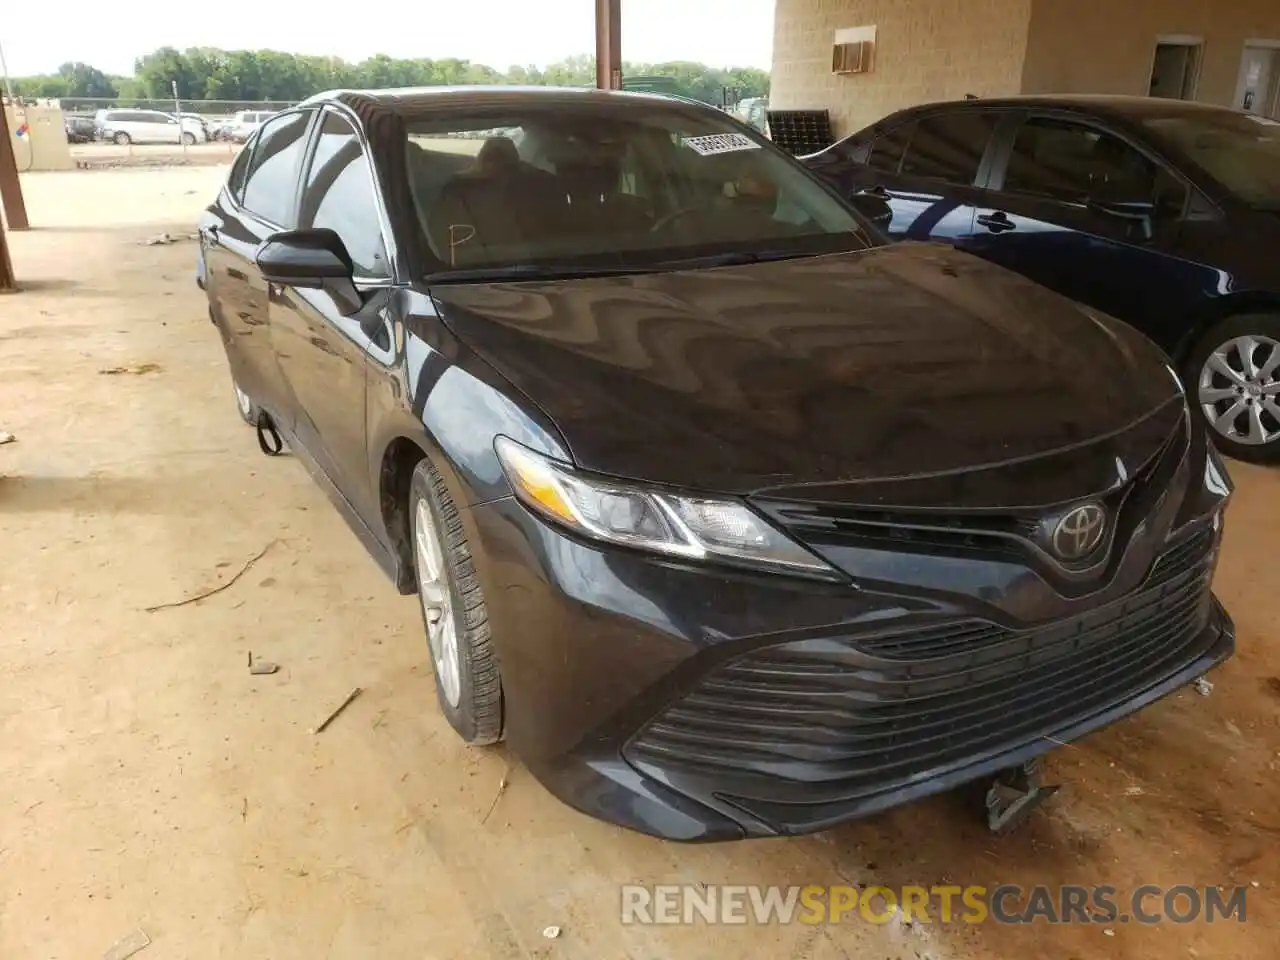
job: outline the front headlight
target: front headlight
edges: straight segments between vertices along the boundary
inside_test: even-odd
[[[570,465],[536,453],[502,436],[495,443],[495,450],[518,499],[541,516],[593,539],[692,560],[719,562],[831,579],[844,579],[835,569],[781,533],[738,500],[684,496],[624,481],[580,473]]]

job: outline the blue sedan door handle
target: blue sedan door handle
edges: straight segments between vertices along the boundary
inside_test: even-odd
[[[991,214],[984,214],[976,217],[976,223],[986,228],[993,233],[1000,233],[1016,229],[1016,224],[1002,211],[997,211]]]

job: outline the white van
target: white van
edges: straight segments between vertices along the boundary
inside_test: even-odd
[[[135,109],[112,109],[99,112],[95,119],[98,138],[122,145],[133,143],[146,143],[193,144],[205,141],[207,137],[203,123],[197,118],[183,117],[180,122],[177,117],[158,111]]]
[[[261,124],[274,115],[276,111],[264,111],[247,110],[237,112],[221,130],[225,138],[235,142],[243,143]]]

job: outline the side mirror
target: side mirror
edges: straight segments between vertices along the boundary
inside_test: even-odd
[[[850,197],[850,202],[855,209],[879,228],[886,231],[889,227],[893,216],[891,205],[884,198],[868,193],[856,193]]]
[[[276,233],[267,238],[257,251],[255,261],[266,281],[295,287],[320,289],[330,280],[352,279],[353,273],[352,263],[343,243],[334,231],[326,229],[311,229]]]
[[[299,288],[322,289],[331,294],[345,316],[359,310],[361,300],[353,282],[353,264],[342,240],[333,230],[322,228],[281,232],[271,235],[257,250],[255,262],[266,282]]]

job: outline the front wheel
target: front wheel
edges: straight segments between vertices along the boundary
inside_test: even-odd
[[[426,458],[416,465],[410,486],[409,513],[414,549],[415,573],[435,679],[438,700],[448,722],[465,742],[476,746],[497,743],[503,735],[503,706],[500,676],[492,643],[484,600],[459,512],[439,474]]]
[[[1244,461],[1267,464],[1280,462],[1280,314],[1242,314],[1222,321],[1203,335],[1191,352],[1184,373],[1189,397],[1199,408],[1209,427],[1210,437],[1225,455]]]
[[[196,144],[197,140],[196,136],[190,132],[184,132],[181,137],[181,142],[185,145],[190,146]]]
[[[115,145],[126,146],[131,143],[131,137],[125,132],[121,131],[116,133],[113,138]]]

